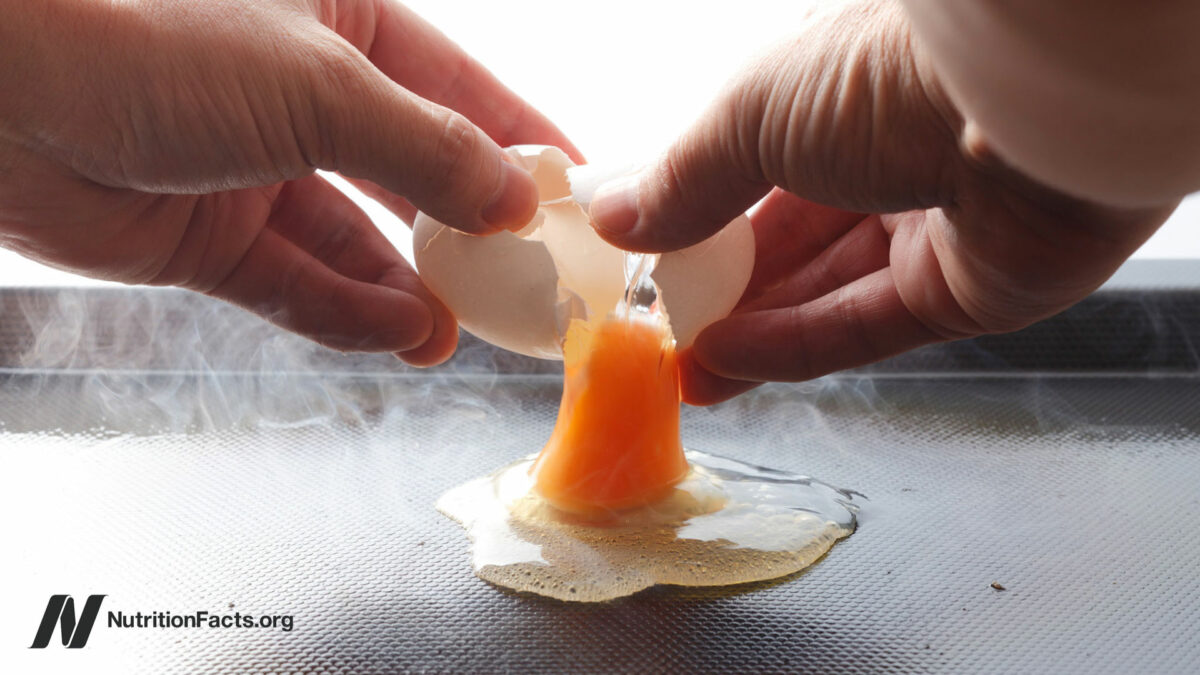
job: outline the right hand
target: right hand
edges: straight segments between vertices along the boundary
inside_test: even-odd
[[[663,158],[630,183],[600,189],[590,211],[599,234],[616,245],[636,251],[670,251],[701,241],[765,196],[753,218],[758,255],[750,284],[734,314],[709,326],[681,356],[684,398],[693,404],[715,403],[769,380],[797,381],[876,361],[928,343],[1015,330],[1057,313],[1091,293],[1160,226],[1176,205],[1122,209],[1075,199],[1038,184],[996,158],[967,125],[944,89],[898,2],[858,2],[812,17],[798,38],[764,58],[732,84]]]

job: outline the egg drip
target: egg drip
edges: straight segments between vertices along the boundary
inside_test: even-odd
[[[800,475],[767,469],[682,448],[679,427],[680,392],[674,342],[651,275],[655,256],[626,255],[627,292],[617,308],[602,318],[572,317],[563,344],[565,386],[556,425],[543,451],[447,492],[438,502],[439,511],[463,525],[472,541],[474,569],[481,578],[504,587],[570,601],[596,602],[619,598],[657,584],[720,586],[772,579],[797,572],[821,557],[837,540],[854,532],[856,511],[851,493]]]

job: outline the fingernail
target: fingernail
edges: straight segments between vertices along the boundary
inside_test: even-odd
[[[636,174],[617,179],[601,186],[596,192],[590,206],[590,216],[595,227],[603,233],[617,236],[627,234],[636,226],[638,219],[638,195],[640,183],[640,174]]]
[[[536,212],[538,199],[537,188],[531,175],[522,168],[506,161],[502,165],[500,190],[482,210],[481,216],[486,223],[495,229],[515,230],[525,226]]]

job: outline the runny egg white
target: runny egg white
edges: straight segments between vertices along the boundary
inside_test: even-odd
[[[596,602],[621,597],[656,584],[700,586],[736,584],[785,576],[808,566],[854,529],[856,509],[850,493],[809,478],[686,450],[680,442],[677,349],[687,346],[706,325],[728,314],[743,293],[753,267],[754,237],[748,218],[740,216],[708,241],[657,258],[633,258],[603,241],[589,225],[586,209],[592,193],[610,174],[576,166],[559,149],[542,146],[518,146],[508,151],[533,174],[542,197],[536,217],[521,231],[481,237],[462,234],[420,214],[413,230],[419,275],[471,333],[501,347],[532,356],[563,359],[565,384],[558,420],[543,451],[447,492],[437,507],[468,530],[477,575],[495,584],[565,600]]]

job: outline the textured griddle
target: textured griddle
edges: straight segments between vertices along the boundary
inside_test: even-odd
[[[866,494],[858,530],[807,573],[776,583],[713,591],[661,588],[606,605],[571,605],[500,591],[473,577],[462,530],[432,509],[441,491],[539,448],[550,430],[559,391],[555,366],[498,355],[468,343],[466,360],[436,371],[409,371],[382,357],[343,357],[308,347],[214,303],[166,291],[10,292],[2,296],[5,374],[0,376],[0,501],[6,554],[0,660],[23,672],[81,668],[130,672],[574,672],[632,670],[647,672],[1196,672],[1200,667],[1200,397],[1193,342],[1200,313],[1196,295],[1179,289],[1147,295],[1122,290],[1020,336],[933,349],[858,373],[804,385],[768,387],[716,408],[685,410],[685,441],[690,447],[811,475]],[[294,613],[296,630],[117,630],[98,625],[84,650],[27,649],[51,593],[108,593],[104,609]],[[38,328],[53,317],[58,331]],[[72,343],[87,349],[67,358]]]

